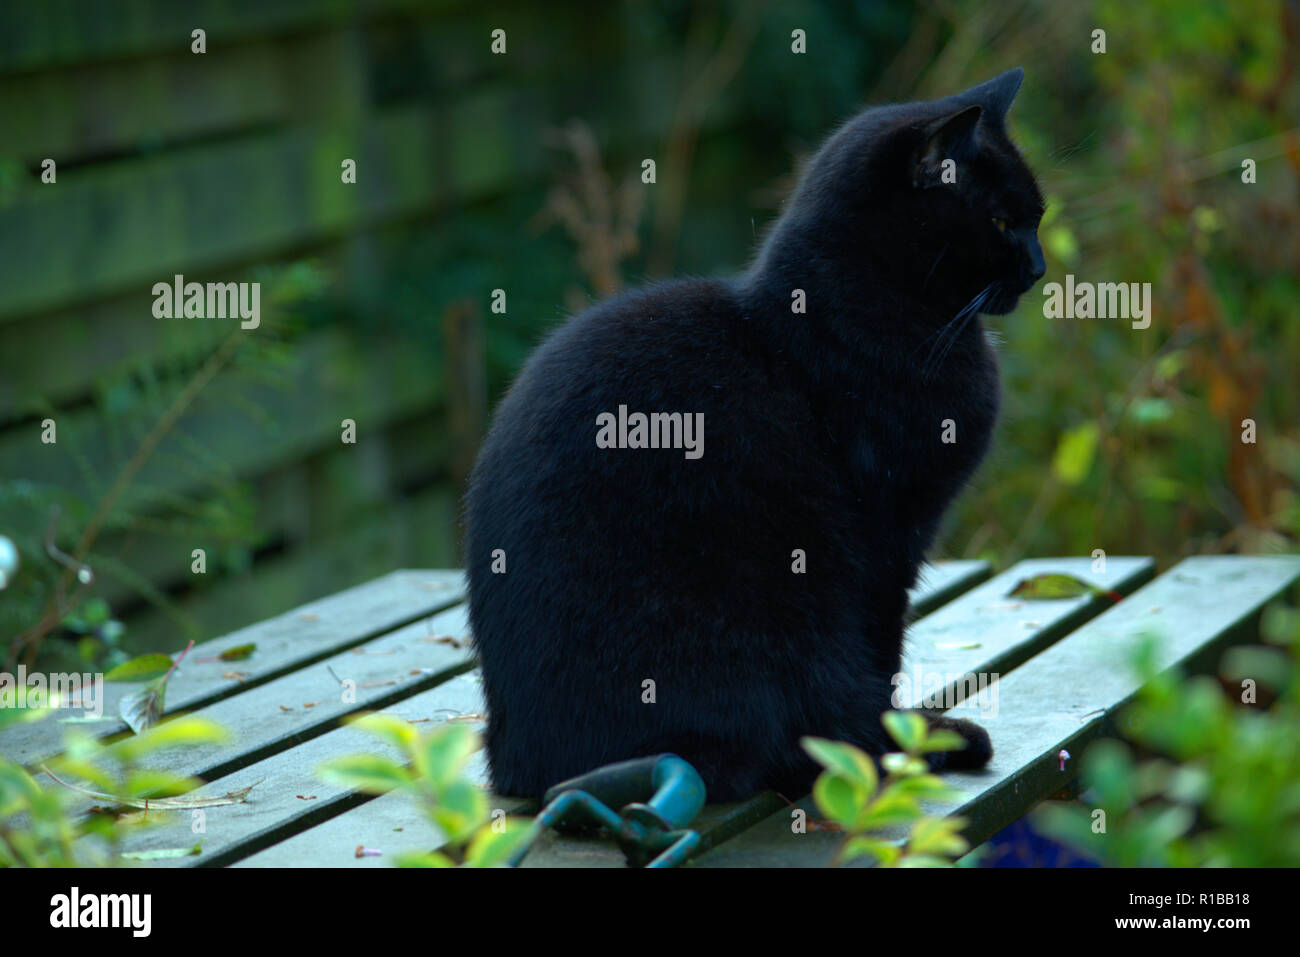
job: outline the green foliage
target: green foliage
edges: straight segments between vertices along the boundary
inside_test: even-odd
[[[259,385],[282,389],[297,358],[290,344],[303,327],[302,311],[325,290],[326,275],[315,262],[304,260],[254,270],[254,279],[262,284],[264,311],[274,311],[275,322],[265,319],[255,335],[234,335],[222,340],[209,330],[210,348],[188,343],[187,353],[160,366],[128,362],[94,382],[89,410],[64,411],[42,400],[33,404],[34,413],[57,421],[57,449],[71,464],[64,480],[39,482],[14,477],[0,478],[0,532],[12,539],[20,554],[19,571],[0,604],[0,637],[24,634],[55,611],[54,625],[33,636],[21,651],[29,656],[50,632],[76,639],[50,647],[42,663],[51,670],[74,670],[78,667],[112,668],[125,660],[125,626],[114,618],[106,591],[111,589],[114,603],[144,602],[168,613],[179,628],[196,635],[199,629],[163,591],[121,557],[131,536],[145,536],[157,547],[170,547],[186,557],[196,541],[207,545],[219,572],[223,555],[235,565],[264,539],[254,520],[256,511],[252,494],[223,459],[187,430],[192,420],[213,414],[202,395],[211,374],[249,388]],[[221,409],[224,417],[247,416],[270,434],[276,429],[255,404],[237,404]],[[68,560],[56,559],[55,553],[69,555],[88,566],[88,576],[68,583]],[[88,526],[95,530],[83,554],[77,554]],[[180,475],[190,491],[173,490]],[[124,473],[131,478],[124,487],[116,484]]]
[[[884,755],[880,762],[886,774],[882,782],[873,759],[853,745],[808,736],[801,741],[806,751],[826,769],[814,781],[813,796],[821,813],[849,835],[834,859],[837,865],[868,856],[883,866],[912,867],[949,866],[952,858],[965,853],[970,847],[960,833],[966,822],[960,817],[937,817],[924,814],[920,801],[948,797],[952,790],[936,775],[929,773],[925,753],[956,750],[965,746],[963,739],[952,731],[932,730],[922,716],[914,712],[891,711],[882,716],[884,726],[902,751]],[[882,837],[878,831],[906,825],[908,836],[898,840]]]
[[[227,732],[214,722],[194,716],[181,716],[115,745],[106,745],[81,731],[66,731],[64,751],[42,767],[62,784],[43,788],[24,767],[0,755],[0,867],[110,867],[126,861],[199,853],[200,847],[137,853],[120,851],[121,844],[132,831],[159,823],[161,810],[206,806],[213,800],[178,797],[204,784],[200,780],[145,768],[141,761],[166,748],[192,746],[224,740]],[[49,720],[49,710],[12,707],[0,700],[0,727],[19,721]],[[90,797],[98,802],[96,810],[88,815],[74,809],[72,804]],[[139,809],[119,814],[114,807]]]
[[[467,761],[482,746],[479,736],[466,725],[447,722],[420,736],[406,720],[375,711],[354,719],[348,723],[375,736],[398,751],[405,763],[373,753],[347,755],[330,760],[318,768],[324,781],[376,795],[399,789],[414,798],[445,841],[444,849],[398,857],[397,865],[407,867],[500,866],[537,833],[529,821],[491,813],[485,793],[462,775]]]
[[[1085,752],[1081,769],[1088,807],[1051,803],[1040,808],[1035,817],[1042,829],[1106,864],[1116,866],[1292,867],[1300,865],[1300,632],[1300,612],[1277,605],[1265,615],[1264,632],[1271,645],[1235,648],[1224,657],[1223,672],[1239,691],[1240,701],[1225,693],[1216,679],[1184,676],[1175,670],[1160,675],[1154,664],[1155,639],[1146,638],[1134,660],[1145,683],[1134,704],[1120,718],[1124,740],[1103,739]],[[1278,696],[1267,709],[1252,706],[1255,693]]]
[[[1280,0],[1195,5],[1159,0],[1135,8],[1122,0],[1097,0],[1076,4],[1029,3],[1019,14],[1023,32],[990,22],[988,4],[952,14],[953,37],[934,46],[972,51],[961,64],[968,80],[1023,62],[1027,79],[1011,115],[1012,127],[1049,200],[1039,233],[1048,263],[1044,281],[1150,282],[1153,306],[1150,327],[1140,331],[1121,319],[1044,319],[1042,285],[1029,293],[1013,316],[988,320],[1005,342],[1000,349],[1004,379],[1003,435],[971,494],[959,500],[950,540],[955,551],[1006,562],[1030,555],[1087,553],[1099,546],[1114,554],[1151,554],[1165,561],[1200,551],[1294,552],[1300,539],[1300,458],[1293,370],[1300,359],[1300,328],[1293,320],[1300,284],[1291,237],[1300,229],[1299,176],[1284,144],[1300,102],[1283,39],[1294,31],[1294,16]],[[1258,163],[1258,183],[1243,183],[1241,161],[1249,157]],[[1090,35],[1098,27],[1107,29],[1107,52],[1092,53]],[[1245,418],[1257,422],[1258,440],[1250,445],[1241,438]]]

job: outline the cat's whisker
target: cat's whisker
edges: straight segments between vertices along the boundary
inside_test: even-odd
[[[926,287],[935,270],[946,253],[951,244],[945,244],[938,255],[921,286],[922,290]]]
[[[990,283],[978,293],[947,323],[939,331],[939,336],[922,366],[922,376],[928,378],[932,372],[937,372],[971,319],[988,300],[994,290],[996,283]]]

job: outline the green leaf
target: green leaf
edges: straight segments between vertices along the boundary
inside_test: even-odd
[[[954,788],[937,775],[929,774],[920,774],[895,781],[891,786],[901,793],[910,795],[919,798],[939,798],[948,796],[954,793]]]
[[[907,824],[921,816],[920,806],[914,796],[892,785],[887,788],[861,812],[850,828],[856,832],[874,830],[898,824]]]
[[[869,797],[874,793],[878,785],[878,774],[872,759],[862,751],[850,744],[814,737],[805,737],[800,740],[802,746],[808,754],[829,771],[855,784]]]
[[[256,650],[256,643],[248,643],[227,649],[219,654],[218,658],[223,661],[237,661],[249,658]]]
[[[1122,743],[1109,739],[1102,739],[1093,744],[1084,755],[1082,775],[1088,786],[1095,789],[1097,803],[1111,814],[1128,810],[1136,803],[1136,783],[1134,765],[1130,750]]]
[[[0,760],[0,807],[12,801],[21,802],[25,805],[39,797],[41,790],[37,783],[22,767]]]
[[[371,712],[359,716],[346,722],[351,726],[364,731],[390,744],[409,757],[415,756],[419,735],[409,722],[396,716],[379,712]]]
[[[952,862],[946,858],[932,855],[906,854],[898,861],[897,866],[907,868],[946,868],[952,866]]]
[[[111,612],[107,602],[100,598],[94,598],[85,602],[81,608],[81,617],[90,630],[110,620]]]
[[[481,739],[470,726],[460,723],[444,723],[427,736],[417,757],[417,767],[420,775],[429,781],[435,792],[439,793],[455,781],[469,758],[481,745]]]
[[[134,738],[125,739],[112,746],[111,750],[125,761],[132,762],[150,753],[170,747],[220,743],[229,740],[229,732],[217,722],[195,715],[181,715],[148,729]]]
[[[904,753],[892,752],[882,756],[881,761],[884,770],[892,776],[905,778],[924,774],[930,767],[925,760]]]
[[[488,813],[487,799],[482,791],[464,779],[458,779],[447,785],[439,795],[439,801],[430,814],[452,844],[460,844],[467,840],[484,821]]]
[[[1147,397],[1136,400],[1130,407],[1128,411],[1129,416],[1140,425],[1150,425],[1164,422],[1172,418],[1174,411],[1172,404],[1167,399],[1156,397]]]
[[[922,753],[955,751],[962,750],[967,746],[967,741],[959,734],[953,731],[945,729],[935,729],[930,731],[921,749]]]
[[[1072,598],[1101,593],[1105,590],[1070,575],[1059,573],[1049,573],[1034,576],[1021,580],[1006,596],[1027,600],[1055,600]]]
[[[1076,485],[1082,482],[1091,468],[1099,438],[1100,432],[1098,424],[1093,421],[1088,421],[1062,434],[1057,446],[1053,461],[1053,470],[1056,476],[1067,485]]]
[[[190,848],[177,848],[159,849],[131,852],[124,852],[120,855],[123,859],[144,861],[181,858],[191,856],[197,856],[201,854],[201,844],[197,843]]]
[[[537,832],[529,820],[520,818],[506,818],[504,829],[499,832],[495,830],[493,824],[489,824],[479,829],[471,841],[466,853],[465,862],[470,867],[493,867],[506,864],[515,853],[535,837]]]
[[[851,827],[861,812],[867,797],[863,789],[851,781],[832,771],[826,771],[819,775],[813,785],[813,796],[822,815],[846,828]]]
[[[966,823],[965,819],[953,817],[924,817],[914,824],[909,835],[907,847],[909,854],[938,855],[957,857],[969,851],[969,844],[960,832]]]
[[[166,654],[156,653],[136,657],[112,669],[104,675],[104,680],[112,682],[132,682],[149,681],[162,676],[170,670],[173,664],[172,658]]]
[[[1072,265],[1077,261],[1079,254],[1079,245],[1073,232],[1067,227],[1063,225],[1048,228],[1043,235],[1043,246],[1058,260],[1067,266]]]
[[[839,863],[846,863],[867,855],[885,866],[891,866],[902,856],[902,848],[899,842],[863,836],[854,836],[848,840],[838,856]]]
[[[140,769],[127,774],[125,785],[125,797],[142,799],[174,796],[187,793],[202,786],[204,782],[196,778],[179,776],[163,771]]]
[[[886,729],[902,750],[911,755],[919,753],[926,738],[928,726],[924,718],[916,712],[888,711],[882,715],[882,721]]]
[[[61,776],[69,777],[73,776],[91,782],[106,791],[113,791],[117,785],[113,777],[94,763],[65,756],[59,756],[51,759],[49,763]]]
[[[408,785],[412,779],[410,772],[390,759],[378,755],[366,754],[352,754],[332,759],[319,766],[318,773],[326,782],[339,786],[372,794],[383,794],[394,789]]]
[[[36,721],[46,717],[51,709],[44,707],[15,707],[5,704],[3,699],[0,699],[0,729],[10,725]],[[16,700],[16,689],[5,689],[4,696],[11,702]]]
[[[436,851],[427,853],[415,852],[408,852],[397,856],[394,861],[396,866],[406,868],[455,868],[455,863],[446,855]]]

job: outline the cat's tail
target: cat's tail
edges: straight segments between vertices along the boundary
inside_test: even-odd
[[[993,750],[990,738],[986,730],[969,720],[949,717],[927,712],[923,714],[931,729],[952,731],[965,740],[966,747],[956,751],[933,752],[927,756],[932,770],[972,770],[984,767],[992,757]]]

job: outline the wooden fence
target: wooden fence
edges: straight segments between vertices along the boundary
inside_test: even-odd
[[[563,288],[581,279],[562,231],[528,232],[525,221],[542,206],[557,163],[541,132],[579,115],[628,170],[662,149],[674,120],[679,51],[640,36],[636,6],[591,5],[580,37],[558,29],[545,6],[515,1],[486,10],[467,2],[264,0],[93,4],[53,2],[0,8],[0,478],[61,491],[91,510],[141,441],[140,431],[114,434],[112,406],[156,379],[191,376],[234,329],[236,320],[156,318],[151,288],[177,274],[196,282],[257,280],[268,266],[315,262],[328,278],[325,309],[299,327],[270,318],[246,336],[271,336],[285,363],[272,382],[235,372],[219,374],[139,473],[122,500],[137,517],[106,527],[91,555],[105,556],[95,587],[127,621],[132,646],[174,649],[187,637],[207,638],[398,567],[456,565],[458,486],[483,423],[483,362],[497,391],[528,342],[563,313]],[[258,540],[245,548],[176,533],[209,501],[214,479],[247,488]],[[705,211],[698,220],[702,243],[724,232],[742,249],[752,230],[748,215],[723,223]],[[12,500],[2,513],[11,533],[39,536],[49,516]],[[709,176],[725,179],[746,167],[744,150],[720,144]],[[494,287],[508,289],[513,337],[502,338],[487,303]],[[412,288],[393,263],[429,255]],[[67,510],[58,540],[69,549],[80,532]],[[490,54],[491,30],[507,29],[508,55]],[[707,118],[715,132],[730,122],[723,97]],[[193,574],[191,550],[208,549],[207,574]],[[357,444],[339,441],[344,418],[357,422]],[[341,183],[344,158],[357,161],[356,185]],[[43,420],[57,423],[58,442],[41,443]],[[194,29],[206,31],[206,53],[191,51]],[[46,159],[56,161],[54,183],[40,181]],[[444,327],[459,345],[447,356]]]

